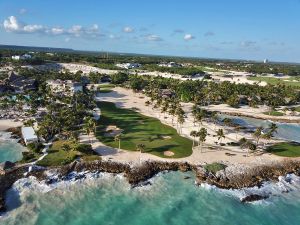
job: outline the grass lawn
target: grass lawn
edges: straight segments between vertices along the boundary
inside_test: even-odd
[[[192,154],[192,142],[191,140],[180,136],[174,128],[163,124],[157,119],[141,115],[141,114],[132,110],[117,108],[114,103],[104,102],[100,102],[99,105],[102,114],[99,126],[99,130],[96,137],[102,142],[109,146],[117,148],[118,144],[114,139],[114,137],[105,137],[105,128],[110,125],[114,125],[123,130],[123,133],[121,137],[121,149],[133,151],[136,151],[136,144],[145,144],[145,152],[162,157],[168,157],[164,155],[164,151],[171,151],[175,154],[171,158],[177,158],[186,157]]]
[[[69,141],[60,140],[55,142],[54,142],[52,146],[48,151],[49,154],[43,159],[41,161],[37,162],[38,165],[43,166],[58,166],[67,164],[73,162],[77,157],[81,157],[79,158],[84,161],[88,161],[101,160],[101,157],[95,154],[91,148],[91,146],[89,145],[80,144]],[[65,149],[66,144],[68,146],[68,150]]]
[[[109,93],[113,91],[110,89],[99,89],[101,90],[97,92],[102,93]]]
[[[52,146],[49,150],[49,154],[44,158],[41,161],[37,162],[38,165],[43,166],[59,166],[61,165],[70,163],[70,162],[74,161],[79,154],[77,151],[71,151],[73,150],[67,151],[63,150],[63,147],[61,147],[65,144],[67,144],[71,146],[73,145],[73,143],[68,141],[55,141]]]
[[[104,85],[99,85],[100,89],[99,93],[108,93],[112,92],[112,89],[116,86],[112,84],[102,84]]]
[[[300,157],[300,143],[292,142],[284,142],[286,143],[282,143],[276,144],[268,148],[267,151],[273,154],[284,157]]]
[[[298,80],[297,77],[292,78],[288,79],[290,81],[285,81],[288,80],[284,78],[280,78],[268,77],[259,76],[257,77],[249,77],[248,80],[261,81],[265,81],[267,83],[272,84],[274,85],[282,83],[281,84],[289,85],[295,87],[299,87],[300,89],[300,80],[299,82],[295,82],[291,80]]]
[[[300,112],[300,106],[298,107],[296,107],[295,111]]]
[[[272,111],[270,112],[264,112],[263,114],[267,115],[276,116],[283,116],[284,114],[284,113],[276,111]]]

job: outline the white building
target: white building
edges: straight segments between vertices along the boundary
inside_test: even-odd
[[[124,63],[122,64],[116,64],[117,67],[125,69],[130,69],[137,68],[141,67],[141,64],[137,63]]]
[[[21,130],[22,136],[26,145],[30,143],[33,143],[38,142],[38,138],[35,133],[34,129],[31,127],[22,127]]]
[[[268,59],[264,59],[264,64],[270,63],[269,62],[269,60]]]
[[[82,92],[83,90],[83,86],[82,84],[78,82],[74,82],[70,80],[62,81],[64,80],[49,80],[46,82],[49,87],[50,87],[52,92],[55,93],[65,93],[70,92],[71,95],[77,92]]]
[[[175,62],[171,62],[167,63],[162,63],[157,66],[164,67],[175,68],[182,67],[182,65]]]
[[[21,55],[16,55],[12,56],[12,59],[15,60],[22,60],[31,59],[32,57],[32,56],[28,54],[24,54],[24,55],[19,56]]]

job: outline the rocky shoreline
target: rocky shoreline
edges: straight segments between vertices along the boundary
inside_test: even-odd
[[[75,162],[68,165],[54,168],[41,168],[33,169],[28,165],[20,165],[0,176],[0,212],[5,212],[5,194],[7,190],[11,188],[14,183],[18,180],[25,177],[32,176],[36,177],[40,181],[44,181],[49,184],[60,181],[69,179],[68,175],[74,172],[78,174],[85,172],[105,172],[115,174],[123,174],[132,187],[135,187],[145,183],[149,179],[161,172],[166,171],[183,171],[181,172],[193,171],[196,175],[196,184],[201,185],[203,182],[224,189],[239,189],[248,187],[261,186],[264,181],[278,181],[278,177],[293,173],[300,176],[300,161],[293,161],[289,160],[281,163],[276,163],[268,165],[257,166],[249,168],[241,166],[239,167],[233,166],[229,166],[225,169],[214,174],[205,170],[204,167],[192,165],[188,163],[176,162],[170,162],[148,161],[140,165],[133,166],[133,165],[107,161],[81,162]],[[250,195],[240,200],[243,202],[250,202],[265,199],[267,196]],[[56,174],[55,178],[49,176],[49,173]],[[27,172],[30,167],[31,172]],[[77,179],[81,179],[80,175]]]
[[[245,117],[263,120],[269,120],[274,122],[285,123],[300,123],[300,118],[298,119],[285,119],[272,116],[266,118],[267,114],[266,116],[260,116],[247,114],[243,113],[235,112],[223,112],[215,111],[217,112],[226,115],[232,116]]]

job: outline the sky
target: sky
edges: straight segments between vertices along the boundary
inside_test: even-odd
[[[215,58],[258,60],[268,59],[272,61],[300,62],[300,0],[189,0],[86,0],[82,1],[68,0],[0,0],[0,44],[48,47],[71,48],[78,50],[84,50],[150,54]]]

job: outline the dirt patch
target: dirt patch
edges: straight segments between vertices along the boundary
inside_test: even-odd
[[[164,154],[164,156],[171,157],[175,155],[175,153],[171,151],[165,151]]]

